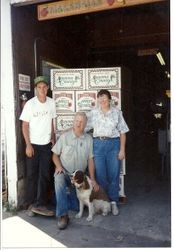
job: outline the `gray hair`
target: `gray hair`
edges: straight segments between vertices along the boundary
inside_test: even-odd
[[[74,119],[78,116],[82,116],[85,120],[86,122],[87,120],[87,116],[85,112],[79,111],[80,112],[76,112],[74,118]]]

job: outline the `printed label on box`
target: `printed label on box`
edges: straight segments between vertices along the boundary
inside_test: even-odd
[[[77,91],[76,94],[76,111],[86,111],[90,110],[96,106],[97,104],[97,91]]]
[[[85,69],[52,69],[51,72],[51,77],[53,84],[53,90],[81,90],[85,89]]]
[[[121,88],[121,69],[120,67],[117,67],[113,68],[98,68],[86,69],[86,78],[87,84],[86,88],[90,90],[93,89],[117,89]]]
[[[121,109],[121,91],[119,90],[109,90],[109,91],[111,94],[112,101],[112,105],[117,107],[117,108]]]
[[[53,99],[55,100],[56,106],[56,111],[57,113],[62,112],[74,112],[75,110],[75,106],[74,91],[60,91],[62,92],[58,91],[54,91],[53,94]]]
[[[60,114],[62,115],[58,115],[58,117],[56,119],[56,130],[59,131],[63,131],[72,127],[73,127],[73,122],[75,114]]]

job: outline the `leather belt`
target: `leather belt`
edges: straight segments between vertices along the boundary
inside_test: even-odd
[[[96,139],[103,140],[107,140],[112,139],[114,138],[103,136],[99,136],[101,137],[93,137]]]

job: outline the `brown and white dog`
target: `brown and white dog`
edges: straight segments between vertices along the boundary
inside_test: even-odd
[[[87,221],[91,221],[93,219],[93,215],[97,213],[102,212],[102,215],[105,216],[111,211],[111,206],[108,198],[104,190],[100,187],[98,192],[94,192],[90,178],[86,175],[80,170],[76,170],[73,174],[72,177],[71,182],[75,185],[76,189],[77,196],[79,200],[79,212],[80,213],[76,214],[76,218],[81,218],[83,214],[84,206],[85,204],[88,208],[88,210],[89,214],[87,218]]]

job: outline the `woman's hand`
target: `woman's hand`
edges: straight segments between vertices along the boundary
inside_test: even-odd
[[[125,151],[124,150],[120,150],[118,155],[118,159],[121,160],[123,160],[125,157]]]

